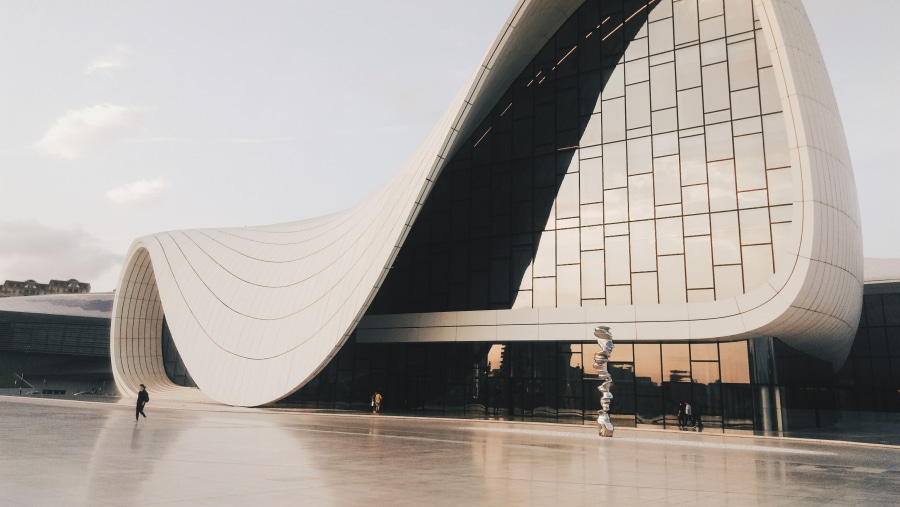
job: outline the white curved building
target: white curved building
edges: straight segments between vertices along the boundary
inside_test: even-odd
[[[357,343],[445,342],[485,343],[590,342],[595,325],[609,325],[617,343],[724,343],[770,336],[839,368],[849,351],[860,315],[863,281],[861,232],[853,175],[837,107],[814,35],[799,0],[521,0],[467,84],[423,144],[387,185],[352,209],[320,218],[270,226],[164,232],[140,238],[131,246],[114,303],[110,351],[120,391],[133,394],[141,382],[157,393],[197,393],[171,383],[163,366],[161,342],[169,334],[200,392],[222,403],[252,407],[282,399],[304,386],[328,365],[351,335]]]

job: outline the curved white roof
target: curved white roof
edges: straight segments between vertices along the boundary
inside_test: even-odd
[[[516,8],[484,59],[427,139],[387,185],[353,208],[320,218],[262,227],[173,231],[142,237],[132,244],[116,295],[110,349],[116,378],[122,393],[135,393],[140,382],[157,392],[178,392],[164,374],[159,343],[164,315],[182,358],[203,393],[225,404],[252,406],[275,401],[300,388],[324,367],[354,330],[378,290],[432,186],[458,145],[469,136],[524,66],[582,2],[578,1],[523,0]],[[786,122],[792,176],[793,226],[772,278],[745,294],[703,303],[535,309],[543,333],[535,339],[589,340],[597,323],[608,325],[619,340],[692,340],[778,336],[794,346],[839,364],[847,354],[859,317],[862,289],[862,258],[858,211],[852,172],[834,98],[813,35],[799,0],[756,0],[756,6],[772,59]],[[458,313],[447,320],[456,331],[469,324],[494,328],[503,325],[503,311]]]

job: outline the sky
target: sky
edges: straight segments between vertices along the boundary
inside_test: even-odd
[[[324,215],[356,204],[388,180],[423,140],[492,43],[518,0],[457,0],[443,3],[402,0],[327,2],[308,0],[158,0],[153,2],[0,0],[0,280],[77,279],[91,283],[93,293],[115,289],[127,249],[135,238],[156,232],[189,228],[265,225]],[[900,168],[891,153],[900,138],[900,42],[893,22],[900,17],[900,3],[895,0],[804,0],[835,89],[854,168],[862,215],[865,257],[900,258],[900,198]]]

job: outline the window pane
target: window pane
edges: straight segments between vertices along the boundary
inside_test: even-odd
[[[689,348],[688,344],[662,344],[662,367],[664,379],[669,382],[690,382],[691,378],[690,373],[690,367]]]
[[[730,82],[732,90],[738,90],[753,87],[757,85],[756,49],[754,39],[744,41],[728,45],[728,61]]]
[[[675,67],[674,62],[661,65],[650,68],[651,82],[652,106],[653,110],[665,109],[676,106]]]
[[[702,68],[703,82],[703,89],[704,111],[707,112],[729,109],[730,105],[730,94],[728,84],[727,63],[723,62],[718,64],[707,66]]]
[[[691,361],[714,361],[718,360],[718,348],[716,343],[691,343]]]
[[[635,364],[635,375],[638,382],[648,383],[657,386],[661,384],[662,380],[661,366],[660,347],[658,344],[634,344]]]

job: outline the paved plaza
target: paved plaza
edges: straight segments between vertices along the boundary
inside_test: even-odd
[[[619,428],[612,439],[599,439],[593,427],[464,420],[414,418],[364,414],[324,414],[299,411],[149,403],[146,418],[136,423],[131,402],[103,403],[0,397],[0,505],[31,506],[136,506],[141,505],[192,506],[302,505],[306,506],[559,505],[764,505],[771,506],[896,505],[900,488],[900,447],[878,445],[626,429]]]

